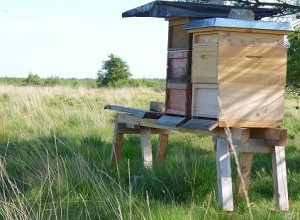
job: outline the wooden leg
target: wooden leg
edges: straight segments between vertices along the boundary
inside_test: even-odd
[[[222,138],[217,138],[216,160],[217,164],[217,170],[218,190],[219,200],[223,209],[227,211],[233,211],[233,200],[232,185],[231,172],[230,157],[229,144],[227,140]]]
[[[165,162],[166,155],[167,151],[168,140],[169,138],[169,134],[161,134],[160,133],[159,138],[157,149],[157,153],[156,155],[158,164],[161,165]]]
[[[142,126],[140,130],[141,134],[141,142],[142,158],[144,165],[147,168],[152,168],[152,154],[151,137],[151,132],[150,128],[143,127]]]
[[[121,154],[122,146],[124,138],[124,134],[119,132],[121,131],[120,130],[118,122],[116,122],[115,127],[113,142],[111,156],[110,162],[112,166],[116,166],[118,164],[121,157]]]
[[[275,198],[275,203],[277,208],[284,211],[288,211],[289,207],[288,199],[287,178],[286,168],[285,153],[285,147],[281,146],[275,146],[273,151],[272,153],[272,157],[273,177],[274,184]]]
[[[250,183],[251,172],[253,160],[253,153],[240,153],[239,158],[239,166],[241,170],[241,176],[239,175],[237,176],[236,189],[238,195],[244,198],[247,196],[248,196],[248,192]],[[243,179],[244,185],[243,187],[242,179]]]

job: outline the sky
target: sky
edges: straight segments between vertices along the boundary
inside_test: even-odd
[[[152,1],[150,0],[8,0],[0,0],[0,77],[26,77],[30,73],[45,77],[57,76],[61,78],[96,78],[103,61],[108,59],[108,55],[112,53],[122,58],[129,66],[133,78],[165,78],[166,74],[167,46],[167,22],[162,18],[123,18],[121,13]]]

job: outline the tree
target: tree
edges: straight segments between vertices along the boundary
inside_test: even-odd
[[[118,81],[123,80],[128,80],[131,75],[128,64],[119,57],[113,54],[109,54],[111,55],[108,55],[108,59],[104,61],[103,62],[101,70],[99,70],[97,74],[98,76],[97,83],[98,87],[101,86],[111,86]]]
[[[288,20],[299,19],[300,17],[300,0],[224,0],[225,5],[234,5],[251,7],[262,8],[268,7],[272,8],[279,9],[280,13],[280,14],[275,17],[280,18],[282,19],[280,20]],[[181,1],[198,3],[202,3],[204,4],[209,2],[209,0],[179,0]]]
[[[300,29],[298,28],[288,36],[288,69],[287,67],[288,80],[289,84],[299,84],[300,76]],[[299,85],[295,85],[298,87],[299,87]]]

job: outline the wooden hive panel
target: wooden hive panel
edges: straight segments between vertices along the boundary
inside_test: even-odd
[[[209,44],[211,45],[201,46],[197,46],[193,47],[192,58],[192,70],[191,79],[192,83],[218,83],[218,49],[217,44]]]
[[[190,57],[189,50],[180,50],[176,51],[169,51],[168,53],[168,57],[167,76],[167,81],[170,82],[186,82],[190,81],[190,76],[189,71],[190,73],[189,66],[189,62]]]
[[[219,83],[225,82],[232,83],[248,83],[266,85],[264,86],[272,85],[276,85],[280,87],[286,85],[286,76],[287,56],[285,48],[257,47],[234,46],[220,45],[218,52],[218,79]]]
[[[240,83],[221,83],[219,86],[219,94],[221,105],[219,106],[220,110],[219,115],[219,126],[223,127],[227,126],[232,127],[267,127],[272,128],[281,126],[283,121],[284,95],[284,86],[280,87],[275,85],[266,87],[265,85],[260,85]],[[227,124],[224,122],[227,121]]]
[[[189,47],[189,43],[190,39],[189,40],[190,35],[184,30],[184,27],[186,23],[189,19],[185,18],[183,19],[177,19],[169,21],[169,29],[168,42],[168,46],[169,50],[178,49],[186,49]]]
[[[218,118],[219,114],[219,110],[218,97],[219,96],[218,91],[218,84],[193,84],[192,109],[192,115],[197,117],[201,117]]]
[[[166,113],[177,115],[189,116],[190,115],[191,107],[191,84],[189,83],[167,83],[166,94]]]

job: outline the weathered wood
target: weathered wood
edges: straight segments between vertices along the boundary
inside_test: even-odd
[[[219,201],[223,209],[227,211],[233,211],[233,198],[232,187],[231,170],[230,159],[229,144],[227,140],[222,138],[217,138],[217,148],[216,157],[217,167],[217,171],[218,189]]]
[[[180,82],[185,83],[189,82],[190,77],[188,76],[190,75],[189,66],[190,59],[189,54],[192,52],[188,50],[180,50],[176,51],[169,51],[168,54],[167,73],[167,82]]]
[[[165,103],[163,102],[150,101],[150,111],[157,112],[165,112]]]
[[[233,140],[234,148],[235,146],[235,151],[239,153],[271,153],[273,150],[273,146],[266,145],[264,140],[258,139],[249,139],[248,144],[248,146],[241,144],[241,141],[237,141]]]
[[[249,190],[251,173],[253,158],[253,153],[240,153],[239,156],[239,165],[241,173],[241,176],[237,175],[236,188],[237,194],[242,197],[244,197],[244,198],[248,196],[248,192]],[[243,178],[243,182],[242,184],[242,180]]]
[[[219,94],[222,110],[219,114],[219,127],[226,127],[225,121],[227,121],[227,126],[232,127],[250,127],[275,128],[281,126],[283,121],[284,95],[284,87],[276,87],[259,85],[238,83],[219,83]]]
[[[206,46],[194,47],[192,53],[192,60],[193,60],[192,64],[191,81],[194,83],[218,83],[218,51],[217,44],[211,44]]]
[[[214,118],[218,118],[219,114],[219,106],[218,99],[219,93],[217,88],[217,84],[193,84],[193,89],[192,110],[192,116],[205,117]]]
[[[157,119],[142,119],[138,117],[133,115],[123,114],[118,114],[117,118],[117,122],[122,123],[128,123],[135,124],[140,126],[147,127],[156,128],[164,130],[180,131],[182,132],[199,134],[203,135],[214,136],[223,138],[227,138],[227,136],[223,128],[217,128],[211,131],[202,130],[196,129],[188,129],[181,127],[177,127],[165,126],[156,124]],[[248,137],[249,137],[249,134],[250,130],[246,128],[231,128],[231,133],[233,141],[234,140],[243,140]]]
[[[169,134],[161,134],[160,133],[159,138],[157,149],[157,153],[156,155],[158,164],[161,165],[165,162],[167,151],[169,136]]]
[[[212,131],[214,129],[218,126],[218,122],[216,120],[200,119],[191,119],[182,125],[181,126],[181,127],[189,129],[196,129]]]
[[[141,141],[142,159],[143,163],[145,167],[145,168],[150,169],[152,168],[152,153],[151,136],[151,131],[150,129],[145,127],[141,127],[140,131],[141,133]]]
[[[110,163],[112,166],[116,166],[118,164],[121,157],[121,153],[124,136],[124,135],[125,134],[121,133],[118,121],[116,121],[115,126],[114,135],[113,139],[112,150],[110,159]]]
[[[141,118],[155,118],[153,119],[159,118],[164,115],[164,113],[158,112],[154,112],[141,109],[136,108],[126,107],[114,105],[107,105],[103,108],[106,109],[107,109],[119,111],[129,113]]]
[[[119,133],[126,134],[140,134],[140,126],[136,125],[135,124],[134,128],[129,128],[124,124],[119,124],[119,128],[118,129]],[[149,128],[151,132],[151,134],[168,134],[169,132],[168,130],[164,130],[156,128]]]
[[[166,92],[166,113],[177,115],[188,116],[190,115],[191,107],[191,83],[167,83]]]
[[[265,144],[267,145],[274,146],[286,146],[287,142],[287,129],[281,128],[256,128],[250,130],[250,137],[256,139],[261,139],[265,140]]]
[[[279,34],[275,34],[257,33],[253,34],[237,32],[224,31],[212,32],[208,32],[204,34],[195,33],[193,37],[194,38],[194,42],[193,46],[203,46],[213,44],[225,45],[236,46],[242,46],[263,47],[280,48],[284,48],[284,36]]]
[[[183,117],[171,116],[165,115],[163,116],[156,121],[156,124],[166,126],[177,127],[185,123],[188,119]]]
[[[284,211],[288,211],[289,207],[288,198],[287,177],[286,167],[285,154],[285,147],[281,146],[276,146],[275,145],[273,153],[272,151],[272,157],[273,177],[275,196],[275,203],[277,208]]]

